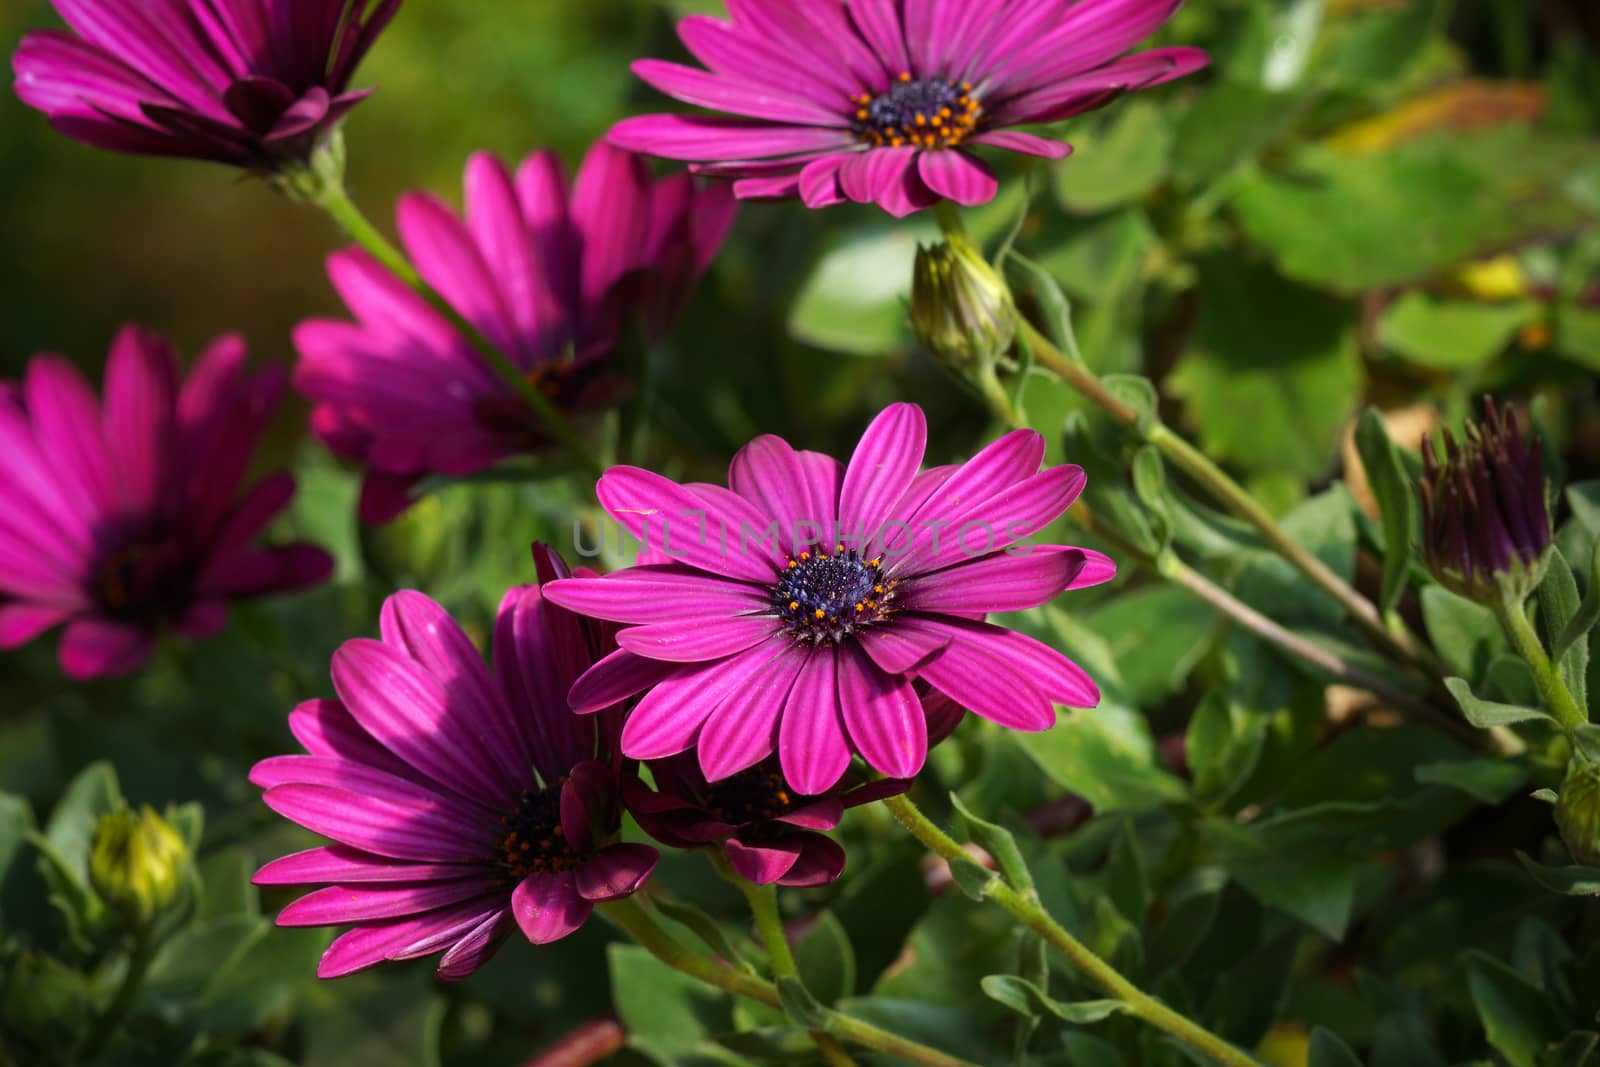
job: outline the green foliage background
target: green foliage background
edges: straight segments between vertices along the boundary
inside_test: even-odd
[[[1005,162],[1003,196],[969,221],[991,245],[1010,229],[1070,299],[1078,341],[1094,371],[1152,378],[1161,413],[1247,482],[1330,567],[1375,590],[1384,532],[1344,484],[1343,436],[1365,404],[1456,422],[1478,392],[1521,396],[1552,439],[1552,472],[1582,483],[1600,467],[1600,230],[1600,52],[1584,0],[1193,0],[1158,39],[1212,49],[1212,70],[1070,124],[1077,155],[1055,168]],[[1114,589],[1068,598],[1016,622],[1079,656],[1106,688],[1103,708],[1026,738],[970,722],[930,763],[928,797],[956,788],[967,806],[1018,831],[1053,913],[1147,988],[1278,1064],[1350,1064],[1348,1045],[1377,1067],[1496,1061],[1521,1067],[1592,1062],[1600,987],[1594,901],[1541,889],[1513,854],[1564,864],[1545,808],[1525,796],[1555,773],[1538,747],[1518,764],[1493,764],[1449,732],[1384,720],[1330,722],[1327,686],[1201,603],[1130,568]],[[355,528],[353,477],[301,438],[304,411],[289,403],[266,459],[298,467],[302,492],[287,526],[325,541],[341,558],[336,582],[300,597],[239,608],[228,633],[198,647],[171,646],[134,681],[69,687],[46,640],[0,660],[0,1062],[47,1062],[108,987],[93,931],[72,929],[45,893],[72,895],[72,873],[42,872],[22,833],[37,824],[64,857],[117,787],[133,802],[188,804],[205,892],[197,914],[159,962],[123,1061],[250,1065],[521,1063],[581,1021],[618,1014],[632,1036],[618,1063],[799,1062],[806,1054],[774,1015],[711,1002],[597,924],[549,949],[515,944],[464,986],[440,989],[420,963],[326,985],[310,977],[328,934],[269,927],[282,898],[247,886],[256,864],[310,841],[266,812],[243,777],[255,758],[290,750],[284,715],[299,700],[328,693],[327,658],[340,641],[373,631],[380,598],[401,584],[427,590],[482,631],[504,586],[532,578],[524,546],[536,536],[566,547],[589,490],[559,468],[445,489],[385,532]],[[337,237],[322,218],[214,167],[109,156],[63,140],[8,94],[0,97],[1,372],[14,378],[35,351],[61,350],[95,373],[116,326],[135,319],[174,337],[188,355],[220,332],[243,332],[259,360],[290,362],[289,330],[304,317],[341,312],[320,266]],[[670,475],[714,476],[735,448],[760,431],[839,454],[891,399],[922,402],[936,431],[930,463],[968,455],[991,429],[983,409],[913,344],[901,308],[915,243],[936,231],[855,206],[814,213],[794,204],[749,206],[681,327],[653,364],[660,403],[648,459]],[[671,18],[717,0],[409,0],[359,78],[382,88],[347,124],[352,192],[386,226],[398,192],[428,186],[456,201],[466,154],[485,147],[509,159],[552,145],[572,160],[617,117],[662,104],[627,73],[632,58],[676,54]],[[984,1063],[1012,1062],[1015,1015],[977,990],[984,975],[1027,972],[1028,953],[995,913],[926,886],[915,849],[874,809],[846,822],[852,868],[836,888],[792,894],[794,910],[819,917],[799,946],[808,983],[882,1022]],[[1036,377],[1022,396],[1052,455],[1089,466],[1096,513],[1160,512],[1152,537],[1175,540],[1241,600],[1359,658],[1331,605],[1259,545],[1182,494],[1134,500],[1116,442],[1059,383]],[[1497,629],[1475,608],[1431,586],[1399,603],[1450,664],[1490,699],[1531,699]],[[1118,1016],[1081,1026],[1051,1017],[1033,1037],[1027,1061],[1101,1065],[1185,1063],[1178,1049]],[[727,890],[690,857],[665,863],[658,881],[748,935]],[[1600,494],[1579,485],[1561,511],[1566,555],[1585,586]],[[56,20],[41,0],[0,7],[0,43]],[[1094,995],[1064,970],[1043,970],[1062,1000]]]

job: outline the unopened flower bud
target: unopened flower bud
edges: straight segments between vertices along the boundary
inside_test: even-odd
[[[910,315],[913,330],[921,343],[942,363],[963,374],[975,369],[987,370],[1012,345],[1017,325],[1015,305],[1008,286],[974,246],[958,239],[918,249],[914,270]]]
[[[146,923],[172,905],[178,897],[188,849],[178,832],[148,805],[136,811],[125,806],[102,817],[94,835],[89,866],[91,882],[96,892],[112,907],[134,923]]]
[[[1600,765],[1575,758],[1569,765],[1567,775],[1559,789],[1554,817],[1562,838],[1574,860],[1587,866],[1600,866]]]
[[[1423,440],[1424,475],[1420,484],[1425,562],[1437,580],[1446,588],[1478,602],[1491,603],[1508,596],[1521,602],[1537,587],[1545,569],[1552,537],[1538,438],[1525,443],[1514,418],[1503,415],[1487,396],[1484,401],[1486,420],[1481,424],[1467,423],[1462,444],[1444,432],[1444,459],[1441,463],[1431,439]]]

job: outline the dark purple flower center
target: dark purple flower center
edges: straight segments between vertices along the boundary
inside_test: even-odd
[[[95,566],[90,590],[106,617],[125,621],[156,622],[181,615],[190,597],[189,587],[175,545],[141,540],[120,546],[106,553]]]
[[[563,779],[541,789],[523,791],[515,809],[500,820],[505,832],[500,847],[499,862],[516,881],[537,873],[555,873],[570,870],[580,861],[566,838],[559,816]]]
[[[955,147],[974,131],[982,113],[981,107],[972,94],[972,84],[953,82],[938,78],[914,79],[909,72],[902,72],[888,91],[877,95],[862,93],[853,98],[852,129],[858,141],[876,146],[900,147],[908,145],[930,149]]]
[[[702,806],[725,823],[739,825],[773,819],[795,807],[796,796],[790,789],[774,758],[707,787]]]
[[[864,560],[856,549],[846,550],[841,543],[833,554],[805,552],[790,558],[773,591],[773,604],[792,635],[818,643],[827,638],[837,643],[859,629],[882,621],[890,615],[896,581],[884,576],[881,559]]]

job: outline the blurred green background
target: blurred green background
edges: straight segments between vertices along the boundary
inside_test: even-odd
[[[1348,424],[1365,403],[1380,406],[1403,445],[1461,413],[1485,390],[1529,400],[1572,479],[1600,473],[1600,237],[1600,7],[1583,0],[1192,0],[1155,41],[1210,48],[1212,69],[1067,125],[1078,154],[1056,167],[1002,159],[1003,195],[969,221],[991,245],[1009,230],[1066,292],[1084,356],[1097,371],[1149,375],[1165,414],[1284,514],[1312,499],[1298,529],[1313,527],[1318,493],[1343,469]],[[48,812],[74,773],[110,756],[131,800],[204,800],[209,879],[241,884],[251,865],[307,841],[264,812],[242,775],[254,759],[288,749],[284,715],[296,701],[327,692],[326,658],[339,641],[373,631],[378,599],[398,584],[425,588],[482,630],[506,584],[529,579],[524,545],[535,535],[568,545],[570,515],[590,494],[572,479],[452,488],[382,534],[354,529],[354,480],[300,438],[304,407],[287,403],[269,457],[299,466],[302,495],[287,525],[326,541],[341,556],[338,582],[302,597],[239,609],[230,633],[198,648],[171,648],[138,680],[70,688],[55,669],[51,639],[0,660],[0,786]],[[14,378],[35,351],[63,351],[96,374],[113,331],[133,319],[174,337],[188,358],[216,334],[240,331],[259,360],[291,362],[290,329],[307,316],[341,313],[321,267],[339,237],[325,219],[217,166],[111,156],[63,139],[9,94],[0,94],[1,373]],[[912,342],[901,308],[915,243],[935,230],[854,205],[817,212],[786,204],[748,206],[676,335],[654,357],[660,405],[648,462],[672,474],[714,477],[738,444],[763,431],[841,455],[872,412],[893,399],[924,403],[936,432],[929,463],[969,454],[989,428],[982,408]],[[356,81],[381,88],[346,124],[352,194],[388,230],[399,192],[426,186],[457,202],[464,158],[484,147],[511,159],[553,145],[572,163],[618,117],[673,106],[637,84],[626,67],[637,56],[681,57],[670,23],[685,10],[717,11],[718,0],[408,0]],[[537,954],[515,945],[480,978],[442,997],[416,966],[326,986],[308,981],[325,934],[273,932],[237,987],[209,994],[204,1033],[246,1036],[303,1063],[516,1062],[577,1021],[618,1009],[636,1026],[649,1016],[648,988],[610,986],[599,960],[606,934],[595,929]],[[1092,739],[1115,767],[1101,783],[1065,774],[1066,730],[1054,747],[989,746],[983,788],[1023,808],[1078,790],[1103,808],[1171,800],[1174,779],[1159,767],[1150,738],[1181,727],[1199,692],[1191,676],[1219,629],[1211,612],[1165,587],[1145,585],[1114,603],[1091,596],[1070,603],[1130,700]],[[835,904],[863,953],[860,980],[960,1008],[975,982],[952,956],[943,975],[910,977],[889,967],[920,911],[886,918],[870,901],[922,890],[895,883],[911,856],[873,838],[881,853]],[[1060,429],[1079,402],[1058,384],[1038,378],[1023,393],[1032,421],[1065,456]],[[57,21],[43,0],[0,6],[0,43]],[[928,953],[961,921],[936,905],[916,937]],[[1234,592],[1271,612],[1271,583],[1227,574]],[[667,1045],[695,1021],[654,1019]],[[1273,679],[1303,698],[1305,681],[1278,665]],[[193,1008],[175,985],[173,1013]]]

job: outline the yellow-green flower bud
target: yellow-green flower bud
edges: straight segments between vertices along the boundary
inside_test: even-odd
[[[1574,758],[1569,764],[1566,777],[1559,788],[1554,817],[1562,838],[1575,861],[1588,866],[1600,866],[1600,765]]]
[[[89,867],[91,883],[102,899],[132,922],[145,923],[171,906],[178,898],[188,850],[180,834],[148,805],[136,811],[125,807],[101,817],[92,844]]]
[[[996,359],[1009,349],[1017,328],[1016,310],[1009,287],[974,246],[957,238],[917,250],[909,318],[918,340],[941,362],[964,376],[976,370],[988,373]]]

